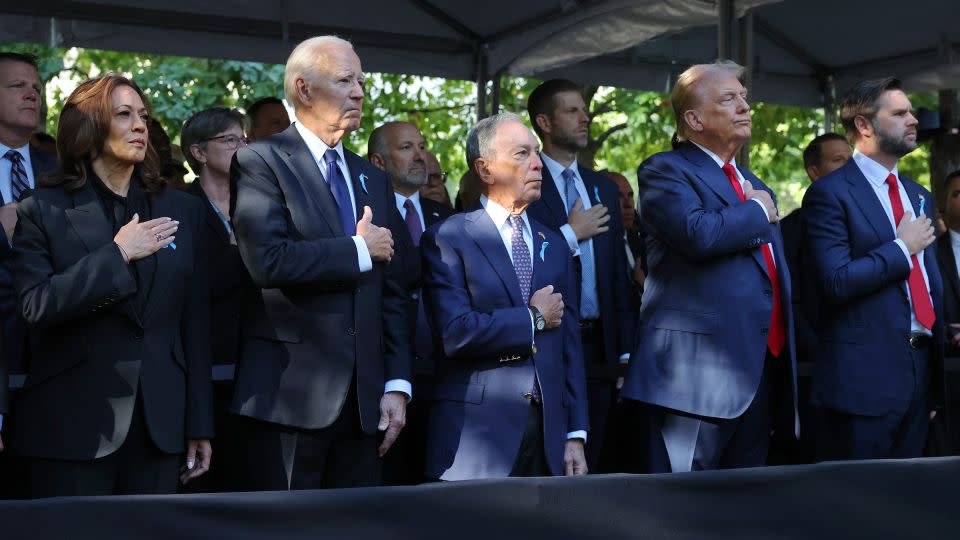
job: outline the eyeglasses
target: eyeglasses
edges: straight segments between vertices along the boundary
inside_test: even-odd
[[[447,173],[443,172],[439,173],[429,174],[427,178],[428,183],[440,182],[438,183],[445,183],[447,179]]]
[[[237,149],[240,145],[244,146],[248,143],[246,137],[242,137],[231,134],[223,135],[202,139],[198,142],[217,141],[222,142],[228,149]]]

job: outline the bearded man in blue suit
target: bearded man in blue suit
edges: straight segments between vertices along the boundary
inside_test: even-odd
[[[540,197],[542,165],[535,136],[516,114],[502,113],[479,122],[468,134],[467,159],[480,178],[485,192],[478,205],[427,230],[421,238],[425,306],[433,334],[437,373],[431,408],[425,473],[431,478],[454,480],[515,476],[586,475],[584,447],[588,426],[584,369],[577,316],[575,272],[563,237],[527,216],[526,208]]]

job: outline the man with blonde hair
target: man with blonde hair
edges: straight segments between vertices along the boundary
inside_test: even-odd
[[[789,271],[783,254],[777,209],[772,193],[757,177],[736,164],[734,156],[751,135],[750,109],[740,77],[743,69],[731,62],[692,66],[679,77],[671,98],[676,117],[678,145],[673,151],[656,154],[645,161],[638,170],[639,214],[648,235],[648,269],[634,350],[621,395],[639,404],[645,423],[641,429],[652,434],[650,455],[666,457],[652,460],[648,467],[656,472],[761,466],[766,462],[771,429],[775,424],[790,435],[797,436],[794,345]]]
[[[332,35],[308,39],[294,49],[286,65],[284,86],[287,102],[294,106],[296,121],[287,130],[237,151],[230,174],[237,187],[233,223],[241,256],[258,288],[247,314],[232,410],[246,418],[250,484],[247,489],[304,489],[377,485],[381,458],[405,424],[406,403],[410,396],[411,347],[407,321],[415,315],[407,298],[408,279],[401,248],[395,255],[393,235],[402,231],[391,185],[384,172],[343,147],[343,139],[360,125],[364,77],[359,60],[350,43]],[[378,450],[376,430],[386,431]]]

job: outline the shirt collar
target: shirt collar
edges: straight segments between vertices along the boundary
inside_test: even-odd
[[[508,220],[511,214],[508,210],[501,205],[487,198],[486,195],[481,195],[480,201],[484,208],[495,224],[498,230],[502,230],[505,224]],[[525,229],[530,230],[530,225],[525,211],[519,215],[524,223]]]
[[[414,192],[409,198],[396,191],[394,192],[396,201],[398,207],[403,207],[407,199],[413,202],[415,208],[420,208],[420,195],[419,191]]]
[[[542,162],[556,182],[562,182],[563,177],[562,176],[563,171],[569,168],[573,171],[576,177],[579,178],[577,159],[574,160],[569,167],[565,167],[545,153],[541,151],[540,156]]]
[[[7,151],[12,149],[20,153],[24,160],[29,163],[30,152],[29,151],[29,143],[23,146],[18,148],[14,148],[8,147],[2,143],[0,143],[0,160],[7,152]]]
[[[694,141],[689,141],[694,144],[709,156],[719,167],[723,167],[725,163],[716,153]],[[735,171],[737,168],[735,158],[731,158],[729,163],[734,166]]]
[[[299,120],[295,118],[294,125],[304,141],[316,162],[320,164],[325,164],[324,157],[327,150],[332,149],[328,145],[321,140],[318,136],[301,124]],[[345,160],[342,140],[333,148],[339,156],[340,163],[345,164]]]
[[[854,161],[869,182],[876,188],[883,186],[886,182],[887,177],[892,173],[899,180],[898,170],[896,166],[891,170],[888,170],[881,164],[856,150],[852,153]]]

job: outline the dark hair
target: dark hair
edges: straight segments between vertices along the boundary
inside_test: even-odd
[[[583,88],[572,81],[564,79],[552,79],[544,82],[532,91],[527,102],[527,106],[530,122],[539,137],[544,136],[536,122],[537,115],[545,114],[549,117],[552,117],[556,104],[555,98],[558,94],[572,91],[582,95]]]
[[[945,188],[949,188],[950,185],[953,180],[960,177],[960,170],[955,170],[947,175],[945,179],[943,184]]]
[[[238,125],[243,129],[245,119],[244,115],[235,109],[216,107],[206,109],[196,113],[186,120],[182,128],[180,141],[183,154],[194,173],[199,175],[201,168],[190,150],[191,146],[195,144],[205,148],[208,139],[228,129],[234,125]]]
[[[60,115],[56,140],[59,164],[56,171],[42,180],[41,184],[48,187],[60,186],[67,190],[79,189],[85,184],[90,172],[91,162],[103,148],[110,131],[113,114],[112,94],[118,87],[125,86],[132,88],[139,96],[149,111],[148,100],[139,87],[131,80],[118,74],[109,73],[102,76],[84,81],[68,96]],[[153,195],[164,190],[168,181],[160,174],[158,154],[148,138],[144,161],[134,166],[134,170],[141,180],[147,193]]]
[[[274,97],[265,97],[255,101],[246,108],[246,114],[252,123],[260,109],[269,104],[276,104],[282,107],[284,106],[281,99]]]
[[[808,145],[803,152],[803,161],[804,167],[808,167],[818,165],[822,158],[822,146],[825,142],[836,140],[846,142],[848,141],[842,135],[832,132],[828,132],[815,137]]]
[[[841,102],[840,118],[848,141],[853,145],[859,136],[855,123],[855,118],[860,115],[872,122],[878,110],[877,102],[885,92],[895,90],[902,90],[901,80],[891,77],[861,81],[852,87],[844,96]]]
[[[9,61],[18,62],[30,65],[36,70],[39,71],[37,60],[34,55],[21,53],[0,51],[0,62]]]

